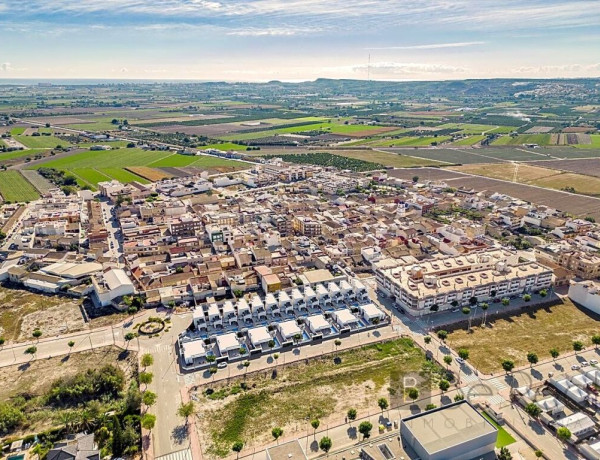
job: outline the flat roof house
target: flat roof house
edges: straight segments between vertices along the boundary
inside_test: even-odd
[[[284,340],[290,340],[297,334],[302,334],[302,330],[300,329],[295,320],[290,320],[278,324],[279,330]]]
[[[322,314],[315,315],[309,316],[306,320],[311,331],[316,334],[322,334],[331,331],[331,325],[327,321]]]
[[[418,457],[424,460],[468,460],[490,456],[495,459],[494,451],[498,430],[491,424],[473,407],[464,400],[429,411],[411,416],[402,420],[400,429],[401,437],[416,453]]]
[[[216,340],[218,348],[221,354],[222,355],[226,355],[231,351],[239,350],[240,344],[235,333],[234,332],[226,334],[217,336]]]

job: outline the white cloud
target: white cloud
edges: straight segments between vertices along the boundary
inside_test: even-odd
[[[455,48],[477,46],[486,44],[486,42],[480,41],[474,41],[470,42],[455,42],[447,43],[425,44],[418,45],[396,46],[380,47],[364,48],[370,50],[423,50],[432,49]]]
[[[281,27],[277,28],[249,28],[230,31],[225,34],[235,36],[251,36],[255,37],[268,36],[286,36],[305,35],[323,32],[323,29],[319,28],[301,27]]]
[[[418,63],[379,62],[368,65],[366,64],[353,67],[353,72],[365,72],[369,70],[372,75],[407,76],[419,74],[454,74],[467,72],[468,69],[462,67],[440,64]]]
[[[532,74],[549,75],[559,75],[569,73],[586,73],[600,70],[600,63],[587,65],[581,64],[549,65],[533,66],[524,66],[512,69],[513,72],[519,74],[527,74],[534,75]]]
[[[7,72],[14,70],[10,62],[5,62],[1,64],[0,65],[0,71]]]

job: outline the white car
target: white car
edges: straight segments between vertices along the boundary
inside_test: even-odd
[[[587,361],[582,361],[581,364],[582,367],[586,367],[590,365]]]
[[[465,361],[463,361],[465,360],[459,357],[456,357],[455,359],[457,363],[462,364],[460,365],[464,364]]]
[[[226,368],[228,364],[226,363],[228,362],[221,362],[217,364],[217,368],[222,369]]]
[[[598,361],[593,359],[591,361],[590,359],[590,364],[594,366],[598,365]]]
[[[578,365],[572,365],[571,368],[571,370],[579,370],[580,368],[580,366]]]

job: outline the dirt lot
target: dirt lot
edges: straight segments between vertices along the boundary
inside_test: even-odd
[[[488,321],[488,328],[472,327],[470,334],[464,329],[454,331],[449,334],[447,342],[453,349],[467,348],[470,354],[469,361],[482,372],[488,373],[501,371],[501,360],[512,358],[517,366],[527,364],[526,356],[528,352],[536,352],[540,360],[550,358],[549,350],[555,347],[561,352],[572,351],[572,341],[582,340],[587,346],[591,344],[591,336],[598,333],[600,329],[600,321],[591,317],[567,299],[563,304],[537,310],[529,310],[506,318]]]
[[[20,341],[29,340],[34,329],[40,328],[45,336],[50,336],[62,333],[79,331],[88,328],[82,317],[77,301],[56,296],[46,296],[19,289],[0,287],[0,334],[8,341]]]
[[[305,363],[279,368],[275,379],[271,371],[229,381],[227,386],[210,388],[214,392],[208,395],[206,386],[197,391],[200,424],[198,430],[204,446],[210,456],[218,457],[230,454],[231,445],[235,440],[243,439],[248,446],[260,446],[272,441],[271,429],[276,426],[282,427],[286,436],[307,431],[307,421],[318,417],[323,427],[328,423],[343,423],[347,410],[352,407],[362,416],[379,412],[377,398],[387,397],[391,406],[397,405],[402,397],[402,377],[411,372],[421,381],[422,393],[431,386],[430,364],[426,364],[422,351],[414,346],[408,338],[340,353],[338,365],[330,356]]]

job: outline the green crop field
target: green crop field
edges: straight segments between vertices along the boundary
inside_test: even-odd
[[[438,144],[445,142],[452,138],[449,136],[427,136],[425,137],[407,137],[396,139],[391,139],[381,140],[368,144],[369,146],[378,147],[423,147],[430,146],[434,141]]]
[[[224,143],[220,143],[210,144],[202,146],[200,145],[197,147],[199,150],[216,149],[224,151],[233,150],[240,152],[244,152],[248,148],[244,145],[235,144],[230,142],[226,142]]]
[[[230,134],[222,136],[216,136],[220,139],[225,140],[250,140],[273,136],[277,134],[291,134],[315,131],[325,131],[334,134],[352,134],[364,132],[371,132],[376,133],[382,129],[382,126],[366,125],[354,125],[350,124],[322,122],[305,125],[281,128],[246,133]]]
[[[20,135],[24,133],[26,129],[25,127],[15,127],[10,130],[11,135],[13,136]]]
[[[532,134],[530,135],[519,135],[514,137],[510,136],[503,136],[495,140],[491,145],[517,145],[528,144],[549,145],[551,141],[551,134]]]
[[[124,169],[118,168],[104,168],[99,170],[102,173],[106,175],[123,183],[127,183],[131,182],[136,181],[143,184],[147,184],[151,182],[144,178]]]
[[[90,123],[70,124],[65,126],[68,128],[78,130],[94,132],[99,131],[112,131],[118,129],[118,125],[114,125],[109,121],[95,121]]]
[[[112,151],[87,151],[78,153],[65,157],[54,159],[35,165],[31,169],[38,169],[42,167],[51,168],[72,172],[77,178],[80,185],[88,185],[95,186],[99,182],[114,178],[121,181],[128,182],[135,180],[143,182],[146,181],[122,168],[134,166],[169,167],[179,167],[192,166],[202,168],[223,168],[242,169],[246,165],[240,162],[207,155],[195,156],[188,156],[162,151],[148,151],[135,148],[133,149],[120,149]]]
[[[95,186],[100,182],[106,181],[110,181],[111,178],[93,168],[81,168],[77,169],[72,169],[68,171],[76,177],[79,185],[81,186],[90,185],[95,189]]]
[[[466,138],[460,139],[452,143],[452,145],[466,146],[470,146],[478,143],[487,137],[484,135],[474,135]]]
[[[0,173],[0,193],[5,201],[18,202],[32,201],[38,199],[40,196],[32,184],[27,181],[18,171],[4,171]]]
[[[32,149],[37,148],[46,148],[50,149],[55,147],[59,145],[66,147],[70,145],[69,143],[56,137],[52,136],[33,136],[17,135],[13,135],[13,138],[21,143],[27,147]]]

